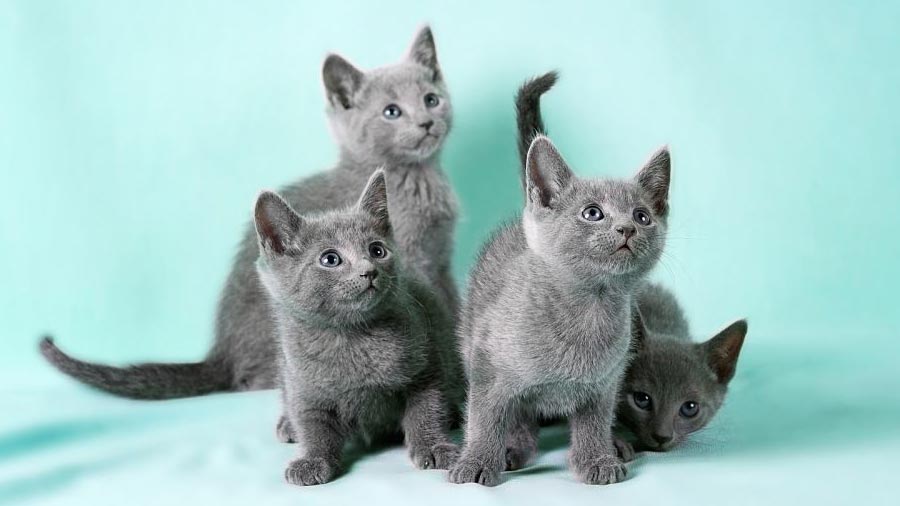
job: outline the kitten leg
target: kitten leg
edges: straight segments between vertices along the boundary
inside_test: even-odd
[[[630,462],[635,459],[635,450],[632,444],[620,437],[614,435],[613,443],[616,449],[616,452],[620,460],[625,463]]]
[[[500,483],[500,475],[505,464],[505,437],[510,402],[508,398],[490,389],[474,389],[470,391],[465,432],[465,446],[459,460],[450,470],[449,480],[454,483],[477,483],[487,486],[494,486]]]
[[[584,406],[570,417],[571,437],[571,446],[569,458],[570,467],[582,482],[590,484],[610,484],[625,480],[626,468],[617,457],[613,439],[612,428],[614,420],[615,396],[611,395]]]
[[[283,443],[295,443],[297,440],[296,435],[291,425],[289,420],[285,415],[281,415],[276,426],[276,436],[279,441]]]
[[[405,442],[415,466],[420,469],[448,469],[451,464],[455,462],[459,454],[459,447],[450,441],[447,429],[448,417],[446,400],[442,391],[436,384],[432,386],[413,393],[408,400],[402,423],[405,436]]]
[[[520,413],[515,420],[510,423],[510,429],[506,438],[505,471],[512,471],[524,468],[537,452],[537,444],[539,427],[538,423],[523,413]]]
[[[297,434],[302,445],[302,453],[300,457],[290,462],[285,471],[285,478],[288,483],[299,485],[314,485],[326,483],[334,478],[339,471],[341,454],[346,437],[344,429],[335,413],[329,410],[319,409],[304,409],[291,418],[291,426],[298,429]]]

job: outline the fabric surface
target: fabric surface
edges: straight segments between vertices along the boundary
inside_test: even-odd
[[[403,448],[394,447],[363,452],[348,448],[349,470],[329,485],[301,488],[283,482],[284,464],[294,456],[296,448],[276,441],[273,428],[281,407],[275,391],[223,395],[163,402],[129,401],[95,393],[49,372],[31,387],[0,393],[0,504],[83,505],[217,504],[402,505],[577,504],[684,505],[761,504],[896,504],[899,497],[896,456],[900,450],[900,391],[896,387],[895,356],[879,356],[864,369],[852,368],[854,350],[815,346],[767,346],[749,342],[724,409],[708,429],[694,435],[686,445],[666,454],[642,454],[630,467],[627,481],[602,488],[576,483],[565,464],[568,433],[563,425],[542,430],[539,457],[525,470],[504,474],[503,483],[495,488],[449,484],[445,472],[414,470]],[[894,385],[884,389],[869,389],[871,384]]]

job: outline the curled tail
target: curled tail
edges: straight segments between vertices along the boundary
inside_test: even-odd
[[[554,85],[558,78],[557,72],[553,71],[534,78],[526,82],[520,87],[515,100],[517,116],[518,138],[518,148],[521,166],[524,171],[528,151],[531,143],[536,134],[546,134],[540,111],[540,97]]]
[[[226,364],[213,360],[194,363],[174,364],[143,364],[124,367],[116,367],[85,362],[72,358],[57,348],[51,337],[45,337],[40,343],[40,351],[47,360],[60,371],[92,387],[120,396],[134,399],[157,400],[197,396],[219,391],[232,390],[231,374]]]

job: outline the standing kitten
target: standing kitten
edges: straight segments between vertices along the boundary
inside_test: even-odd
[[[535,453],[539,418],[568,416],[572,430],[569,464],[581,481],[593,484],[611,484],[624,479],[625,469],[616,456],[612,433],[616,396],[629,354],[632,291],[656,263],[664,247],[671,159],[666,149],[657,152],[632,181],[581,179],[575,176],[548,138],[538,135],[527,152],[525,175],[526,205],[520,222],[502,227],[486,245],[470,277],[470,289],[460,317],[460,337],[469,386],[464,450],[449,475],[452,483],[499,484],[501,470],[522,468]]]
[[[344,442],[353,435],[367,441],[402,430],[413,461],[420,468],[447,468],[458,452],[447,436],[449,386],[456,376],[454,342],[449,314],[429,289],[404,273],[399,253],[395,255],[383,172],[375,172],[355,207],[300,217],[276,193],[264,192],[257,201],[255,219],[260,251],[257,267],[270,301],[267,306],[277,329],[279,376],[285,411],[276,431],[283,440],[303,442],[303,455],[290,463],[284,474],[288,482],[302,486],[329,482],[339,470]]]
[[[384,167],[397,250],[401,253],[410,271],[436,290],[455,317],[457,301],[456,289],[449,270],[456,213],[456,198],[437,160],[452,121],[452,109],[437,57],[431,30],[427,26],[417,35],[407,58],[400,63],[363,73],[338,55],[328,55],[323,68],[323,79],[329,104],[328,116],[342,155],[335,169],[309,177],[283,189],[281,193],[288,203],[302,213],[338,209],[353,203],[374,169]],[[222,293],[217,313],[215,344],[203,362],[184,364],[145,364],[121,368],[88,363],[69,358],[47,338],[40,344],[43,355],[61,371],[87,384],[120,396],[144,399],[161,399],[199,395],[220,391],[273,388],[275,384],[275,328],[267,310],[263,291],[254,264],[258,255],[255,233],[248,228]]]
[[[617,441],[617,446],[623,459],[632,460],[635,450],[667,451],[685,439],[690,433],[700,430],[710,422],[723,403],[728,384],[735,372],[737,360],[748,328],[745,320],[736,321],[706,342],[696,343],[691,341],[687,323],[682,310],[673,294],[657,284],[647,284],[640,292],[637,300],[638,316],[634,330],[637,354],[629,366],[620,396],[616,420],[633,433],[637,441],[633,447],[624,441]]]

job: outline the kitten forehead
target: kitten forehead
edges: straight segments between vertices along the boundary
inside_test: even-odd
[[[646,204],[640,188],[632,182],[621,180],[604,180],[580,179],[573,184],[575,198],[599,201],[597,202],[611,204],[628,211],[632,207]]]

